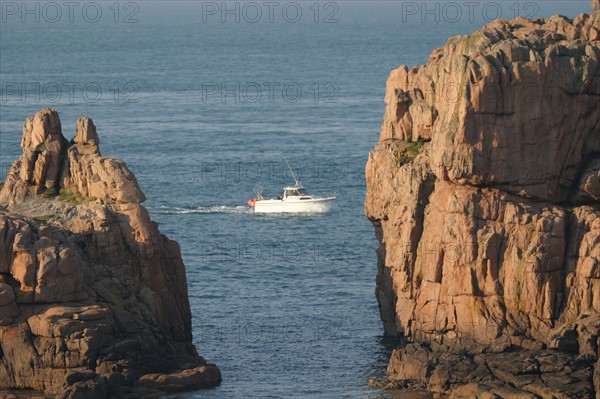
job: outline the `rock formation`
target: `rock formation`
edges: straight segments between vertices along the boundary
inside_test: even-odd
[[[373,223],[381,246],[378,250],[377,296],[386,334],[401,337],[401,346],[393,353],[387,372],[393,386],[411,385],[456,398],[600,398],[600,207],[600,11],[571,20],[560,16],[535,20],[496,20],[472,35],[451,38],[445,46],[434,51],[425,65],[409,69],[405,65],[391,72],[387,82],[385,114],[380,139],[366,166],[367,188],[365,211]]]
[[[162,235],[141,203],[145,198],[134,177],[124,162],[104,157],[99,152],[99,140],[92,119],[78,119],[76,136],[70,144],[62,135],[60,118],[55,110],[45,109],[25,121],[22,144],[23,154],[12,166],[0,191],[0,389],[30,389],[61,398],[157,397],[160,392],[193,389],[214,386],[220,382],[219,370],[199,356],[192,342],[191,315],[187,294],[187,282],[178,244]]]

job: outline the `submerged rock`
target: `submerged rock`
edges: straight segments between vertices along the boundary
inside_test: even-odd
[[[217,385],[221,378],[218,368],[199,356],[192,342],[191,319],[185,270],[178,244],[162,235],[141,204],[146,198],[124,162],[104,157],[99,152],[96,129],[91,119],[82,118],[77,121],[77,133],[71,144],[63,137],[59,117],[55,110],[45,109],[26,121],[22,140],[23,156],[12,165],[0,192],[0,389],[31,389],[64,398],[155,397],[162,392],[203,388]]]
[[[443,48],[434,51],[425,65],[409,69],[403,66],[391,72],[386,89],[386,109],[379,143],[370,155],[366,168],[367,188],[365,211],[373,223],[379,243],[378,255],[377,296],[386,334],[400,337],[404,343],[393,355],[387,373],[391,381],[404,382],[456,398],[593,398],[600,393],[600,364],[598,350],[600,335],[600,45],[600,13],[582,15],[573,20],[558,16],[547,19],[495,21],[471,35],[452,38]]]

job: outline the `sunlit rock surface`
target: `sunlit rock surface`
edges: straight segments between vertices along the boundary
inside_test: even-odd
[[[366,168],[367,183],[366,214],[372,220],[379,243],[378,255],[377,296],[386,334],[400,337],[402,343],[389,362],[388,375],[395,386],[415,386],[456,398],[591,398],[600,396],[600,363],[598,359],[600,321],[600,13],[582,15],[573,20],[558,16],[547,19],[495,21],[472,35],[451,38],[444,47],[433,51],[427,64],[410,69],[403,66],[391,72],[386,88],[386,109],[379,143],[370,155]]]
[[[91,118],[80,118],[77,122],[77,133],[70,143],[63,137],[58,113],[51,109],[45,109],[25,121],[22,140],[23,156],[12,165],[0,192],[0,389],[31,389],[62,398],[157,397],[160,393],[211,387],[221,382],[219,370],[199,356],[192,342],[191,317],[185,272],[178,244],[162,235],[141,204],[145,199],[135,177],[122,161],[104,157],[100,154],[98,134]]]

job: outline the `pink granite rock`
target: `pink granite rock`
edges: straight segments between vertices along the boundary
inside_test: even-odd
[[[591,398],[600,393],[597,365],[594,385],[591,371],[598,360],[598,324],[600,320],[600,100],[600,42],[596,41],[600,14],[583,14],[572,21],[558,15],[549,19],[496,21],[471,35],[452,38],[443,48],[434,50],[426,65],[409,69],[405,65],[391,72],[385,93],[386,109],[379,143],[371,153],[366,167],[367,189],[365,212],[373,223],[378,241],[377,295],[386,334],[401,337],[408,346],[399,348],[391,358],[387,376],[401,386],[408,383],[457,398]],[[565,373],[539,367],[549,349],[548,356],[562,356]],[[515,370],[511,360],[538,364],[530,370]],[[479,353],[490,353],[489,358],[473,359]],[[507,358],[500,356],[508,351],[519,352]]]
[[[107,398],[125,392],[131,397],[158,397],[161,391],[189,390],[213,386],[221,381],[219,369],[199,356],[192,341],[191,318],[184,265],[178,244],[162,235],[141,203],[145,198],[135,178],[124,162],[104,157],[99,152],[96,129],[91,119],[82,118],[77,121],[77,134],[70,145],[62,136],[60,120],[55,110],[43,110],[25,122],[22,144],[23,156],[13,164],[0,193],[0,389],[31,389],[64,398]]]

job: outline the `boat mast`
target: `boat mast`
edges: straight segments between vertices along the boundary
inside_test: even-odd
[[[284,157],[286,163],[288,168],[291,173],[293,178],[294,178],[296,187],[300,187],[301,186],[300,181],[295,175],[286,157]]]

